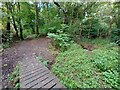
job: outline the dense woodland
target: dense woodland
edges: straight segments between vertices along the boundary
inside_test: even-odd
[[[59,51],[59,53],[53,66],[51,70],[60,80],[66,87],[71,88],[113,88],[118,89],[120,82],[119,77],[118,50],[120,43],[120,2],[78,2],[80,3],[74,2],[58,2],[52,1],[54,2],[7,2],[1,3],[0,12],[0,29],[2,33],[0,34],[2,38],[2,44],[3,48],[8,48],[13,42],[21,40],[32,39],[44,37],[48,37],[52,39],[52,44],[55,49]]]

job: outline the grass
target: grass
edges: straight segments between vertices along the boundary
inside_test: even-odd
[[[56,61],[52,68],[53,73],[57,76],[64,85],[69,88],[111,88],[118,89],[119,87],[119,82],[118,63],[118,47],[117,49],[116,45],[111,45],[111,43],[105,40],[96,42],[94,40],[88,42],[94,44],[99,45],[99,48],[94,49],[90,54],[86,53],[89,52],[85,49],[81,48],[82,47],[76,44],[72,44],[68,51],[62,52],[57,56]]]
[[[8,80],[11,84],[14,89],[18,90],[20,88],[19,77],[20,79],[19,74],[19,66],[18,63],[11,74],[9,74],[8,79]]]

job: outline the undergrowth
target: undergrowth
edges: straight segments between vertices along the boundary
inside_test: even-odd
[[[8,80],[11,84],[13,88],[13,89],[18,90],[19,90],[20,86],[20,84],[19,77],[20,79],[19,74],[19,65],[16,65],[16,66],[11,74],[9,74],[8,79]]]
[[[4,42],[6,43],[2,43],[2,48],[5,49],[10,47],[10,43],[8,42]]]
[[[100,47],[95,49],[92,51],[88,51],[85,49],[81,48],[81,46],[76,44],[71,44],[69,49],[67,51],[63,52],[60,53],[56,59],[56,61],[52,68],[53,73],[57,76],[64,85],[69,88],[111,88],[118,89],[119,87],[119,82],[118,63],[118,49],[114,43],[114,45],[101,40],[102,43],[91,41],[91,43],[95,44],[100,46]],[[89,52],[90,54],[87,53]],[[103,46],[104,44],[104,48]]]

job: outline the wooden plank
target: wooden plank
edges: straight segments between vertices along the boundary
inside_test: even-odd
[[[39,73],[32,77],[25,79],[24,79],[23,83],[26,85],[28,83],[35,81],[35,80],[40,78],[41,77],[42,77],[47,74],[49,74],[49,72],[47,70],[46,72],[44,71],[43,73]]]
[[[46,75],[45,75],[36,80],[32,82],[25,86],[28,88],[29,88],[38,84],[39,83],[40,83],[44,80],[50,77],[52,75],[48,74]],[[39,87],[35,87],[33,88],[37,88]]]
[[[55,77],[53,77],[49,76],[48,78],[43,80],[36,85],[31,88],[40,88],[41,88],[45,85],[49,83],[55,79]],[[39,89],[39,90],[40,90],[41,89]]]
[[[37,75],[38,77],[45,74],[44,73],[47,73],[47,71],[44,70],[40,72],[36,72],[36,73],[34,73],[33,75],[30,75],[31,76],[25,77],[21,79],[21,82],[24,82],[31,79],[34,79],[33,77],[35,77],[36,78]],[[42,73],[43,73],[43,74]],[[38,75],[39,75],[39,76]]]
[[[31,61],[32,62],[26,61],[22,63],[24,64],[20,65],[20,78],[21,76],[20,81],[20,87],[23,88],[27,88],[27,90],[29,89],[29,90],[31,89],[32,90],[33,88],[36,89],[34,88],[38,89],[36,88],[42,89],[40,88],[44,89],[42,88],[48,89],[46,88],[51,89],[61,88],[65,87],[61,84],[60,84],[58,79],[49,71],[47,67],[46,67],[41,63],[36,60],[33,60],[33,62]]]
[[[53,81],[43,86],[42,88],[49,88],[50,89],[55,86],[58,82],[56,82],[55,78]]]
[[[44,69],[42,67],[34,70],[32,70],[23,74],[21,72],[21,77],[19,78],[23,78],[30,75],[40,71]]]

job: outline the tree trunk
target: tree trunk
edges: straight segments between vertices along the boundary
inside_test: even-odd
[[[98,29],[97,33],[97,37],[99,37],[100,33],[100,29]]]
[[[21,20],[20,16],[18,17],[18,21],[20,32],[20,36],[21,40],[24,40],[23,35],[23,29],[21,24]],[[20,13],[20,3],[18,1],[18,10]]]
[[[39,25],[38,18],[38,2],[35,0],[35,26],[36,34],[39,34],[39,26],[38,23]]]
[[[32,30],[32,33],[35,34],[35,31],[34,26],[31,26]]]
[[[116,4],[118,4],[118,16],[117,19],[118,17],[117,28],[119,28],[120,30],[120,1]]]
[[[108,34],[109,38],[111,36],[112,28],[112,22],[113,24],[112,19],[110,19],[110,25]]]
[[[7,42],[5,41],[10,42],[10,16],[9,9],[10,7],[9,2],[6,2],[7,13],[8,15],[7,14],[7,19],[6,32],[4,36],[3,34],[4,37],[3,38],[4,40],[3,41]]]
[[[117,26],[118,29],[120,29],[120,1],[118,2],[112,3],[114,4],[114,8],[118,11],[117,12],[115,16],[115,22]],[[119,32],[118,33],[119,35]]]
[[[79,36],[81,39],[82,35],[82,28],[80,30],[80,34]]]
[[[67,16],[67,12],[64,12],[64,16],[63,21],[64,24],[68,24]]]
[[[17,26],[15,22],[15,17],[12,15],[12,19],[14,28],[16,32],[16,37],[19,38]],[[10,10],[11,14],[13,14],[14,10],[14,6],[11,4]]]
[[[6,28],[9,34],[10,32],[10,19],[9,10],[9,6],[10,8],[9,2],[6,2],[7,10],[7,15],[8,13],[7,20],[7,24]]]

